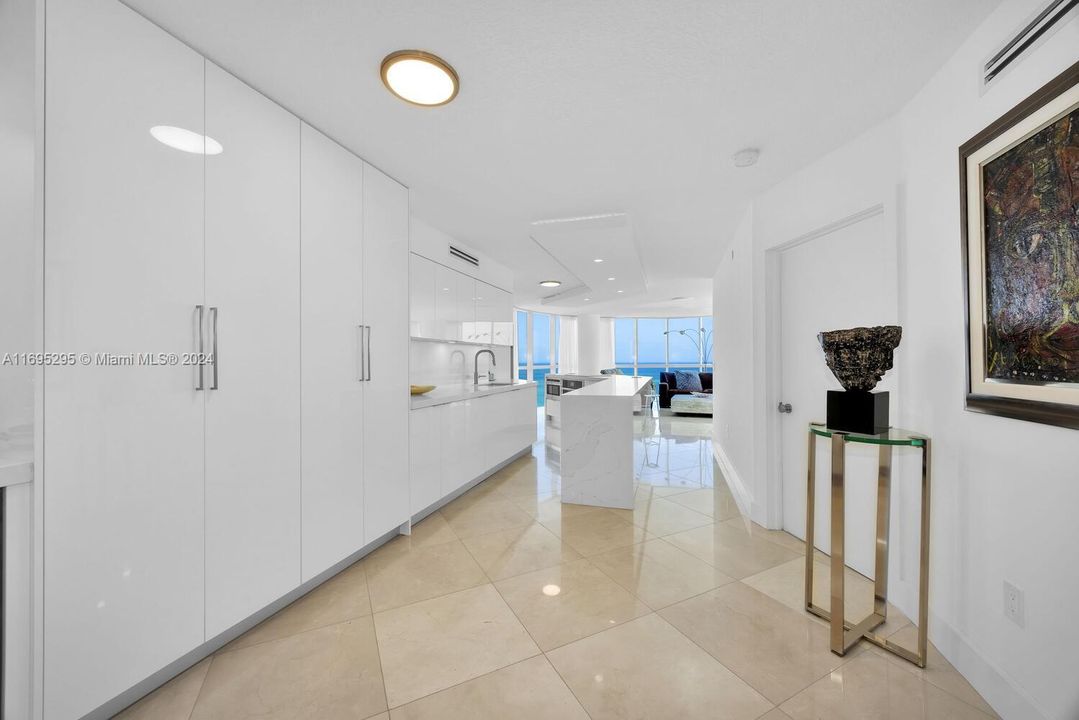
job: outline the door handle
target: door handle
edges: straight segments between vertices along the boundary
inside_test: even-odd
[[[789,403],[779,402],[777,406],[777,411],[784,414],[788,414],[792,413],[792,405]]]
[[[213,359],[212,364],[212,381],[210,389],[215,390],[219,389],[219,366],[218,343],[218,316],[219,312],[217,307],[210,307],[212,336],[211,351]]]
[[[204,365],[203,361],[204,347],[204,329],[203,324],[205,307],[201,304],[195,306],[197,317],[197,349],[198,365],[195,388],[196,392],[205,390],[204,377]]]
[[[364,365],[366,370],[366,381],[371,381],[371,359],[370,355],[371,335],[371,326],[366,326],[366,335],[365,350],[366,356]]]
[[[365,382],[366,364],[364,357],[365,339],[365,326],[361,324],[356,326],[357,332],[357,354],[358,382]]]

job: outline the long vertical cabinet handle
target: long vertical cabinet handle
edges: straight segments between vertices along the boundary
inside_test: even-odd
[[[358,335],[357,340],[357,354],[358,382],[365,382],[366,365],[364,353],[365,339],[365,326],[361,324],[356,326]]]
[[[365,350],[366,356],[365,360],[366,376],[366,381],[371,381],[371,326],[367,325],[366,328],[366,335]]]
[[[197,342],[198,364],[195,389],[197,391],[202,391],[205,389],[204,376],[204,365],[203,361],[204,349],[204,329],[203,324],[205,307],[201,304],[195,306],[197,315]]]
[[[210,307],[212,336],[211,351],[213,357],[211,390],[217,390],[219,387],[219,366],[218,343],[218,307]]]

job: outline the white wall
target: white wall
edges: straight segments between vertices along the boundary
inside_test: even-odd
[[[512,293],[514,289],[514,275],[510,269],[448,234],[413,216],[410,220],[410,250],[444,266],[452,268],[494,286]],[[479,259],[480,263],[478,267],[450,255],[449,250],[450,243]]]
[[[598,374],[603,369],[614,367],[613,330],[613,323],[611,318],[603,318],[598,315],[579,315],[577,319],[579,366],[579,374],[592,375]]]
[[[476,353],[481,350],[490,349],[496,354],[496,366],[490,368],[490,357],[486,353],[479,358],[479,370],[482,382],[486,382],[486,374],[489,368],[495,373],[497,381],[506,382],[512,380],[511,347],[495,347],[479,344],[419,341],[413,339],[410,346],[410,383],[418,385],[430,384],[439,385],[454,385],[473,384],[474,378]]]
[[[982,92],[978,66],[1044,4],[1041,0],[1006,0],[897,115],[754,199],[731,243],[736,254],[725,256],[714,277],[717,383],[715,436],[720,449],[753,497],[752,513],[757,521],[776,523],[767,438],[773,432],[769,386],[769,317],[766,251],[879,202],[884,204],[898,237],[899,312],[905,335],[895,360],[901,395],[893,423],[927,432],[935,441],[930,614],[930,638],[1006,719],[1050,718],[1061,720],[1079,718],[1079,672],[1075,669],[1079,631],[1068,612],[1079,604],[1079,531],[1074,516],[1079,503],[1079,432],[965,412],[964,318],[959,230],[958,146],[1079,58],[1079,19],[1072,19]],[[1003,616],[1002,581],[1006,579],[1026,591],[1026,628],[1019,628]],[[904,612],[913,612],[913,567],[893,568],[894,597]],[[897,527],[893,532],[901,567],[912,554],[912,538]],[[917,509],[907,500],[898,508],[908,519]]]

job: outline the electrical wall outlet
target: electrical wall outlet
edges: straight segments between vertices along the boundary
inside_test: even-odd
[[[1020,627],[1025,627],[1025,603],[1023,591],[1007,581],[1003,581],[1004,613],[1007,618],[1011,620]]]

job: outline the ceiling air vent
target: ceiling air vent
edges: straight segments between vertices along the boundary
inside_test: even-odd
[[[1053,0],[1039,12],[1013,37],[1003,44],[1001,48],[986,61],[983,70],[983,84],[988,85],[996,76],[1017,59],[1040,39],[1046,36],[1050,29],[1057,25],[1073,10],[1079,7],[1079,0]]]
[[[479,266],[479,259],[472,255],[450,244],[449,251],[451,256],[464,261],[474,266]]]

